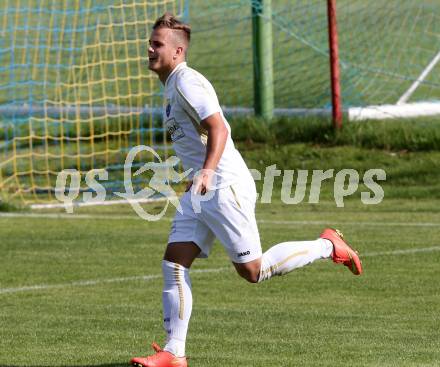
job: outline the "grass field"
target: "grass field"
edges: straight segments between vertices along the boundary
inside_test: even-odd
[[[347,124],[342,132],[333,132],[328,121],[279,119],[270,122],[241,118],[231,121],[234,136],[249,166],[261,170],[275,163],[279,169],[355,169],[362,174],[372,167],[386,170],[385,200],[379,205],[362,205],[359,193],[346,200],[345,208],[336,208],[331,182],[324,183],[320,204],[285,205],[280,199],[280,180],[276,178],[274,202],[256,206],[263,249],[281,241],[315,239],[325,226],[337,226],[361,253],[366,274],[355,278],[343,267],[322,261],[260,285],[249,285],[236,274],[219,242],[208,260],[196,261],[192,273],[194,306],[187,347],[191,367],[328,366],[415,367],[440,365],[440,119]],[[76,209],[73,216],[60,211],[31,211],[0,201],[0,367],[125,367],[131,357],[148,354],[152,340],[163,344],[161,297],[161,262],[173,212],[158,222],[141,221],[129,206],[119,206]],[[108,0],[56,2],[30,0],[21,3],[3,2],[0,7],[0,105],[72,105],[144,107],[160,100],[156,78],[146,69],[147,25],[170,3],[161,1],[158,9],[140,1],[124,2],[125,10]],[[338,0],[343,98],[345,106],[396,102],[434,56],[439,35],[439,0],[374,0]],[[0,179],[13,178],[18,186],[46,187],[63,167],[100,168],[103,161],[112,168],[110,182],[120,181],[124,150],[140,142],[152,145],[152,140],[131,138],[153,136],[161,145],[162,131],[151,132],[153,121],[134,117],[78,116],[29,120],[28,116],[0,117]],[[223,106],[253,106],[251,15],[250,0],[178,1],[178,7],[189,4],[189,18],[194,30],[189,63],[213,81]],[[324,2],[273,0],[275,107],[326,107],[329,103],[326,19]],[[439,63],[410,101],[440,99]],[[73,142],[61,148],[58,138],[64,134]],[[159,211],[162,203],[147,208]],[[32,137],[15,142],[17,136]]]
[[[314,239],[326,225],[340,228],[362,255],[365,271],[363,276],[355,277],[345,268],[323,261],[260,285],[248,284],[236,275],[221,245],[217,243],[210,259],[196,261],[192,272],[194,307],[187,347],[191,367],[224,366],[408,366],[438,366],[440,358],[439,306],[440,302],[439,270],[440,252],[440,199],[438,195],[438,152],[394,153],[346,147],[325,148],[298,144],[284,147],[256,146],[243,151],[250,166],[258,168],[272,161],[284,169],[303,163],[302,168],[351,167],[360,170],[370,167],[384,167],[390,175],[384,185],[385,199],[381,204],[364,206],[356,196],[347,200],[345,208],[337,208],[331,197],[331,185],[325,186],[320,204],[285,205],[276,196],[272,204],[257,204],[257,216],[264,250],[284,240]],[[129,206],[76,209],[74,216],[67,216],[61,211],[26,212],[19,211],[0,214],[0,366],[124,366],[133,355],[148,354],[150,341],[164,342],[161,320],[161,260],[172,216],[172,209],[161,221],[153,223],[140,220]]]

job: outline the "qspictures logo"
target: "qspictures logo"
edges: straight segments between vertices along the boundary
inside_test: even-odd
[[[333,169],[323,170],[278,170],[275,164],[266,167],[264,173],[256,169],[249,169],[255,181],[263,181],[261,194],[257,199],[262,203],[271,203],[274,195],[274,185],[275,177],[282,177],[281,196],[281,201],[289,205],[302,203],[306,200],[313,205],[319,203],[322,185],[323,181],[333,181],[333,197],[337,207],[344,207],[344,199],[360,191],[361,202],[366,205],[372,205],[379,204],[383,201],[385,193],[379,182],[386,180],[386,172],[382,169],[370,169],[365,171],[362,176],[355,169],[344,169],[337,171]],[[188,181],[196,180],[200,172],[195,172],[192,168],[179,173],[176,169],[180,161],[178,157],[172,156],[163,161],[157,152],[149,146],[141,145],[133,147],[128,153],[124,165],[124,186],[125,192],[115,192],[114,195],[124,199],[130,204],[139,217],[145,220],[152,221],[160,220],[165,214],[170,203],[182,214],[182,207],[172,184]],[[75,204],[79,198],[82,191],[82,201],[86,203],[102,202],[109,199],[106,189],[100,182],[109,180],[109,172],[105,169],[94,169],[87,172],[85,176],[85,184],[88,190],[81,190],[81,173],[75,169],[65,169],[57,175],[55,195],[58,200],[62,202],[67,213],[73,213]],[[202,203],[211,200],[215,194],[215,190],[211,190],[202,195],[191,189],[188,194],[191,198],[192,208],[195,213],[201,213]],[[155,214],[149,213],[142,207],[141,202],[149,198],[154,199],[160,197],[165,203],[161,211]],[[154,159],[145,163],[133,173],[133,166],[137,156],[142,153],[150,153]],[[150,170],[149,180],[145,179],[146,186],[135,193],[133,178],[138,177]],[[212,172],[212,185],[215,186],[216,180],[215,172]],[[296,174],[296,185],[294,185],[294,178]],[[305,197],[308,190],[308,198]]]

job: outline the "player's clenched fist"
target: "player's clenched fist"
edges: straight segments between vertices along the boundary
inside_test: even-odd
[[[209,169],[203,169],[199,171],[198,171],[194,177],[193,179],[192,186],[192,190],[194,194],[198,194],[205,195],[207,191],[211,190],[212,184],[212,180],[215,173],[213,170]]]

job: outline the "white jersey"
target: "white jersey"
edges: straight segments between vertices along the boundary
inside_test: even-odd
[[[225,148],[215,171],[215,177],[213,181],[212,189],[220,189],[235,183],[253,184],[253,179],[240,153],[236,149],[232,140],[230,126],[224,116],[214,89],[208,80],[203,75],[188,67],[184,61],[177,66],[166,79],[164,95],[165,99],[163,117],[167,128],[171,136],[174,150],[181,161],[185,170],[192,168],[190,178],[203,167],[206,155],[207,132],[201,125],[201,121],[215,113],[219,112],[229,132]]]

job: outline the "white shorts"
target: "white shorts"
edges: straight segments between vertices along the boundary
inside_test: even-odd
[[[180,200],[183,213],[176,211],[169,237],[168,243],[183,242],[194,242],[201,250],[199,257],[208,257],[212,247],[214,239],[218,238],[228,253],[231,260],[236,263],[245,263],[256,259],[262,256],[261,244],[255,216],[255,210],[256,194],[255,185],[252,181],[247,187],[236,184],[206,193],[212,197],[206,201],[202,201],[197,205],[200,196],[192,196],[191,191],[185,193]]]

